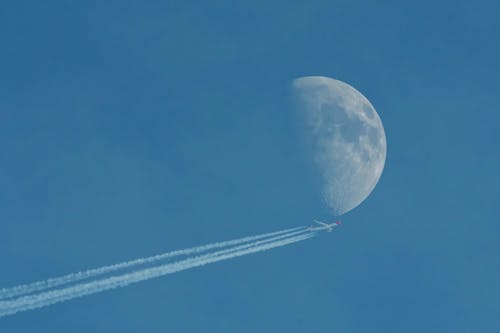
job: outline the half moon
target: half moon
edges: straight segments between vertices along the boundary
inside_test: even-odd
[[[358,91],[346,83],[330,78],[319,76],[309,76],[295,79],[292,84],[292,91],[300,121],[313,162],[319,173],[321,184],[321,193],[325,203],[335,216],[346,213],[359,205],[372,191],[376,185],[381,175],[385,164],[386,154],[386,138],[382,123],[372,104]]]

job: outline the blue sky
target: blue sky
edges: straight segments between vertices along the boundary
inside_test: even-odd
[[[384,124],[388,145],[386,167],[377,188],[363,204],[343,217],[344,226],[337,231],[303,243],[192,270],[121,289],[0,319],[0,332],[138,332],[328,332],[498,332],[500,298],[499,157],[499,45],[494,41],[500,31],[499,5],[492,1],[393,2],[309,1],[235,3],[230,1],[205,2],[177,1],[88,1],[84,3],[20,1],[0,4],[0,186],[0,287],[4,287],[175,249],[306,224],[316,217],[327,217],[301,153],[288,100],[289,82],[300,75],[323,75],[342,80],[359,89],[375,106]]]

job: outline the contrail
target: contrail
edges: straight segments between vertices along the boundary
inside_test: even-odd
[[[316,233],[302,230],[282,235],[245,244],[179,261],[148,268],[133,272],[101,279],[94,281],[79,284],[54,290],[41,292],[40,293],[4,301],[0,301],[0,317],[14,314],[23,311],[43,307],[75,298],[129,285],[135,283],[192,268],[257,252],[263,251],[297,242],[313,237]]]
[[[241,244],[279,235],[298,231],[304,229],[304,227],[297,227],[279,231],[227,241],[219,242],[201,246],[194,247],[186,249],[173,251],[145,258],[141,258],[121,263],[69,274],[63,276],[9,288],[0,289],[0,300],[28,294],[53,288],[110,273],[120,270],[157,262],[178,256],[188,255],[202,253],[212,249],[221,248]]]
[[[124,274],[107,278],[102,278],[96,281],[77,284],[77,285],[55,290],[17,298],[17,299],[6,301],[0,301],[0,316],[2,316],[2,310],[10,304],[16,304],[18,305],[24,302],[25,304],[31,301],[40,299],[40,295],[44,295],[43,299],[45,299],[47,295],[51,295],[54,300],[54,295],[58,295],[61,290],[63,293],[68,294],[67,290],[73,290],[77,287],[77,289],[88,289],[88,287],[94,285],[99,282],[104,280],[109,281],[113,281],[117,279],[122,280],[127,280],[128,277],[133,275],[160,267],[158,266],[150,268],[143,269],[133,273],[124,273]],[[181,262],[208,258],[214,256],[223,255],[243,250],[264,244],[278,241],[292,236],[287,235],[282,235],[272,238],[263,240],[248,244],[242,245],[208,254],[184,260]],[[176,263],[172,263],[170,264],[160,265],[161,267],[171,265]],[[116,286],[107,288],[103,290],[116,288]],[[59,302],[58,300],[50,303],[51,304]],[[80,297],[78,296],[73,296],[69,298]],[[303,232],[294,232],[298,234]],[[87,295],[88,293],[83,294]]]

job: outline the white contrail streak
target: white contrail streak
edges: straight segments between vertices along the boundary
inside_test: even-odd
[[[221,248],[241,244],[279,235],[295,232],[305,229],[302,227],[297,227],[269,233],[232,240],[214,243],[206,245],[180,250],[173,251],[145,258],[141,258],[121,263],[69,274],[63,276],[9,288],[0,289],[0,300],[33,293],[49,289],[102,275],[111,273],[120,270],[157,262],[178,256],[202,253],[212,249]]]
[[[304,234],[291,236],[287,234],[238,246],[175,262],[144,269],[134,272],[100,279],[92,282],[82,283],[60,289],[42,292],[37,294],[27,296],[23,296],[10,300],[4,301],[0,301],[0,317],[14,314],[19,312],[42,307],[72,299],[124,286],[188,269],[208,264],[270,249],[301,241],[313,237],[316,233],[310,232],[298,231],[294,233],[302,233]]]
[[[282,235],[248,244],[237,246],[223,250],[197,257],[191,258],[189,259],[193,259],[202,258],[220,255],[230,253],[235,251],[242,250],[252,247],[260,245],[264,243],[268,243],[280,240],[291,236],[287,234],[286,235]],[[28,296],[20,297],[16,299],[8,301],[0,302],[0,317],[1,315],[1,310],[5,304],[11,304],[17,300],[30,300],[38,298],[38,296],[42,294],[47,295],[51,293],[59,291],[59,290],[74,289],[75,286],[83,286],[92,285],[94,282],[89,282],[85,283],[81,283],[77,285],[55,290],[51,292],[40,293]],[[109,279],[111,279],[129,276],[129,275],[135,273],[124,273],[117,276],[110,277]],[[142,272],[148,269],[142,269],[138,272]],[[97,281],[105,280],[105,278],[102,278]],[[301,231],[293,233],[295,234],[303,232],[299,232]],[[149,269],[153,269],[156,267],[148,268]],[[165,264],[160,266],[165,266]]]

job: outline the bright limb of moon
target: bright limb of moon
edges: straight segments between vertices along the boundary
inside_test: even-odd
[[[382,123],[372,104],[358,91],[346,83],[330,78],[319,76],[309,76],[295,79],[292,84],[292,92],[296,107],[315,166],[319,172],[322,196],[326,204],[334,215],[341,215],[358,206],[372,191],[376,185],[382,173],[386,157],[386,138]]]

